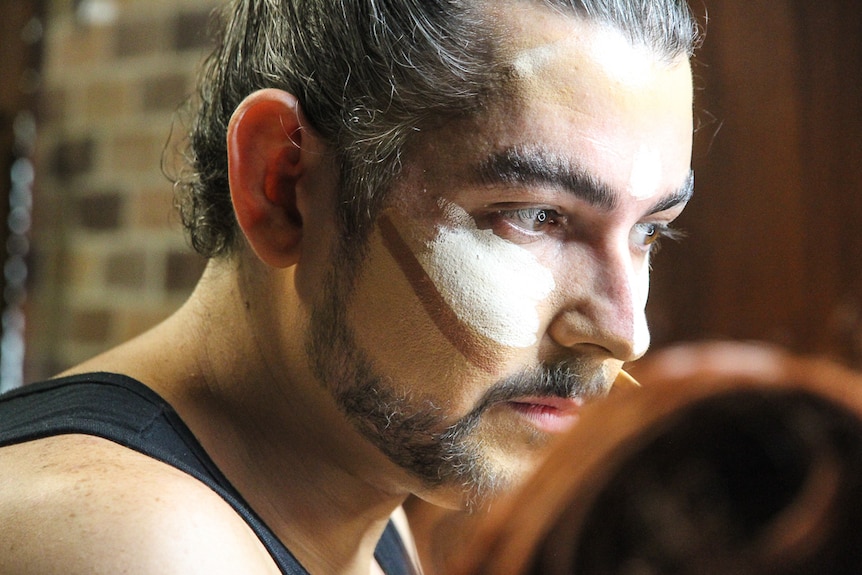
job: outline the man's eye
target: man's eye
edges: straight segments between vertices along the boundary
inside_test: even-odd
[[[671,228],[666,224],[654,223],[642,223],[636,225],[632,231],[632,242],[643,249],[655,251],[659,246],[659,242],[662,238],[677,239],[681,238],[683,234],[676,230]]]
[[[501,211],[498,216],[527,231],[537,232],[542,230],[549,226],[559,223],[560,217],[558,213],[553,210],[542,208],[524,208],[520,209]]]

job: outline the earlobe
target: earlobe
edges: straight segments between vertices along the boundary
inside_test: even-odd
[[[281,90],[267,89],[250,94],[234,112],[228,128],[227,139],[230,193],[238,223],[252,249],[263,262],[274,267],[287,267],[296,263],[299,255],[303,229],[301,214],[297,207],[297,186],[306,168],[303,161],[302,142],[304,136],[299,105],[294,96]]]

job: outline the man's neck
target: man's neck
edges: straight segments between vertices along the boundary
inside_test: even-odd
[[[135,377],[158,392],[172,405],[225,476],[310,573],[368,574],[376,545],[390,516],[407,494],[397,478],[407,476],[359,435],[337,408],[331,394],[312,377],[301,354],[304,349],[301,341],[284,341],[273,331],[271,311],[256,314],[229,271],[207,276],[188,302],[170,318],[146,334],[80,366],[75,371],[116,371]],[[282,316],[277,322],[292,321]]]

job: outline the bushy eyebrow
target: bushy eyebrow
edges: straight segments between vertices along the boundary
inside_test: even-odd
[[[479,174],[482,181],[487,184],[535,184],[559,188],[569,192],[593,206],[609,211],[617,207],[617,197],[613,190],[584,169],[559,156],[537,148],[511,148],[489,155],[479,166]]]
[[[685,181],[681,187],[675,191],[661,198],[652,208],[649,213],[654,214],[670,209],[678,205],[687,203],[694,194],[694,171],[690,170],[688,175]]]
[[[581,166],[563,157],[539,148],[515,147],[491,154],[480,163],[478,170],[481,181],[486,184],[528,184],[550,186],[564,190],[593,206],[609,212],[618,206],[618,196],[611,187]],[[654,214],[688,201],[692,196],[694,189],[694,174],[691,170],[686,180],[680,188],[661,198],[649,213]]]

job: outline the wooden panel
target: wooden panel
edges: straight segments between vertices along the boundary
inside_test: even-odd
[[[855,365],[862,365],[862,237],[858,231],[862,222],[862,38],[862,18],[855,0],[833,0],[815,4],[802,0],[795,0],[796,10],[804,27],[796,45],[806,65],[798,86],[806,112],[804,119],[805,181],[807,202],[808,266],[807,274],[810,321],[808,328],[811,346],[821,351],[836,352]]]
[[[684,339],[720,337],[769,339],[802,351],[837,352],[851,361],[861,356],[859,340],[862,323],[862,238],[856,229],[862,222],[862,131],[861,127],[862,59],[860,15],[849,0],[827,0],[816,3],[799,0],[710,0],[707,38],[696,64],[698,116],[706,121],[697,136],[694,164],[697,174],[697,195],[680,224],[691,236],[681,244],[668,246],[656,261],[650,314],[656,345]]]

